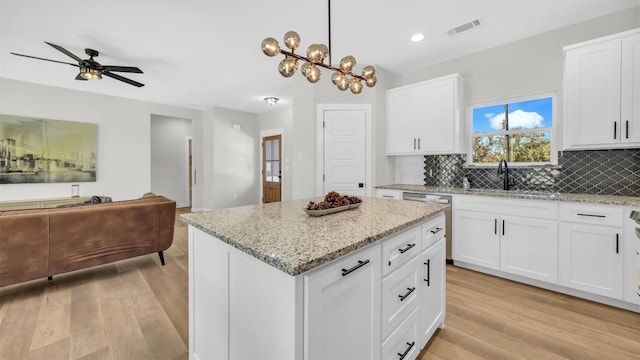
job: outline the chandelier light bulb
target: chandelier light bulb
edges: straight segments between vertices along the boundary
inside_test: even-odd
[[[355,65],[356,64],[356,60],[353,56],[349,55],[343,58],[340,62],[340,69],[345,73],[350,73]]]
[[[311,66],[312,68],[313,64],[308,62],[305,62],[301,67],[301,72],[306,78],[308,73],[308,72]]]
[[[335,71],[332,76],[332,81],[334,85],[338,85],[338,82],[341,82],[344,77],[345,77],[343,73],[339,71]]]
[[[320,71],[315,65],[311,64],[311,65],[308,69],[306,76],[308,81],[312,83],[315,83],[319,81],[321,77],[321,73]]]
[[[320,63],[324,60],[325,54],[324,50],[320,44],[314,44],[310,45],[307,51],[307,58],[313,63]]]
[[[297,69],[298,65],[297,59],[287,56],[280,62],[279,67],[279,72],[285,77],[290,77],[294,74]]]
[[[365,80],[367,86],[370,87],[374,87],[376,85],[377,81],[377,80],[376,76],[372,76],[371,78]]]
[[[262,42],[262,50],[265,55],[272,57],[280,53],[280,47],[277,40],[271,37],[267,37],[269,38],[265,38]]]
[[[368,65],[364,67],[362,71],[362,76],[366,81],[375,75],[375,69],[373,66],[369,65]]]
[[[287,47],[293,51],[299,47],[300,43],[300,37],[298,33],[294,31],[288,31],[284,36],[284,42]]]
[[[339,90],[344,91],[349,88],[349,81],[346,76],[343,75],[337,82],[336,85],[337,86]]]
[[[350,89],[353,94],[357,94],[361,93],[363,86],[360,80],[360,79],[353,77],[350,81],[350,86],[349,84]]]

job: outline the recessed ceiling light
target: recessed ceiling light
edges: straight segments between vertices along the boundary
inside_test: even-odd
[[[422,34],[416,34],[411,37],[411,41],[416,42],[418,42],[424,39],[424,35]]]
[[[275,97],[265,97],[264,100],[266,104],[271,105],[275,105],[279,100],[279,98]]]

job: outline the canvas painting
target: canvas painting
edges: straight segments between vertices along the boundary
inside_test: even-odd
[[[97,128],[96,124],[77,122],[42,119],[4,115],[0,115],[0,184],[35,183],[80,182],[96,182],[96,164]]]

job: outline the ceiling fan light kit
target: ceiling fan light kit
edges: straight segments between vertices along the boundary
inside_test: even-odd
[[[79,72],[75,79],[78,80],[101,80],[103,75],[129,84],[138,87],[144,86],[144,84],[111,72],[144,73],[139,68],[130,66],[124,66],[102,65],[93,59],[99,55],[99,52],[95,50],[87,48],[84,52],[91,58],[87,59],[82,59],[61,46],[47,42],[46,41],[45,43],[75,60],[77,64],[73,63],[49,59],[10,52],[11,54],[19,56],[52,62],[67,64],[79,68]]]
[[[306,57],[295,53],[301,42],[299,34],[294,31],[288,31],[284,36],[284,44],[290,51],[285,50],[281,48],[277,40],[271,37],[265,38],[261,44],[263,53],[268,56],[272,57],[278,54],[283,54],[284,58],[279,64],[278,69],[281,75],[285,77],[291,77],[297,70],[300,61],[304,62],[300,68],[302,75],[306,77],[309,82],[314,83],[318,82],[321,77],[320,67],[334,71],[332,78],[332,82],[342,91],[350,89],[352,93],[357,94],[361,93],[363,86],[363,82],[369,87],[375,86],[377,79],[375,75],[375,68],[370,65],[365,66],[360,74],[352,73],[356,64],[356,60],[353,56],[349,55],[342,58],[337,68],[333,66],[331,60],[331,5],[329,0],[328,5],[329,22],[328,31],[329,46],[322,44],[313,44],[308,47]],[[328,59],[327,63],[323,62]]]

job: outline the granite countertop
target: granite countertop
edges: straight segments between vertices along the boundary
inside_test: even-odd
[[[448,205],[417,202],[401,201],[371,197],[362,197],[363,201],[359,208],[319,217],[310,216],[303,210],[310,201],[320,202],[322,198],[305,199],[275,203],[263,204],[179,215],[181,220],[293,276],[298,275],[420,222],[446,209]]]
[[[476,189],[465,190],[461,188],[451,187],[438,187],[417,185],[405,184],[391,184],[377,186],[375,188],[407,191],[422,192],[440,194],[472,195],[522,199],[573,202],[626,206],[640,206],[640,197],[628,196],[600,195],[588,194],[563,193],[540,191],[516,190]]]

